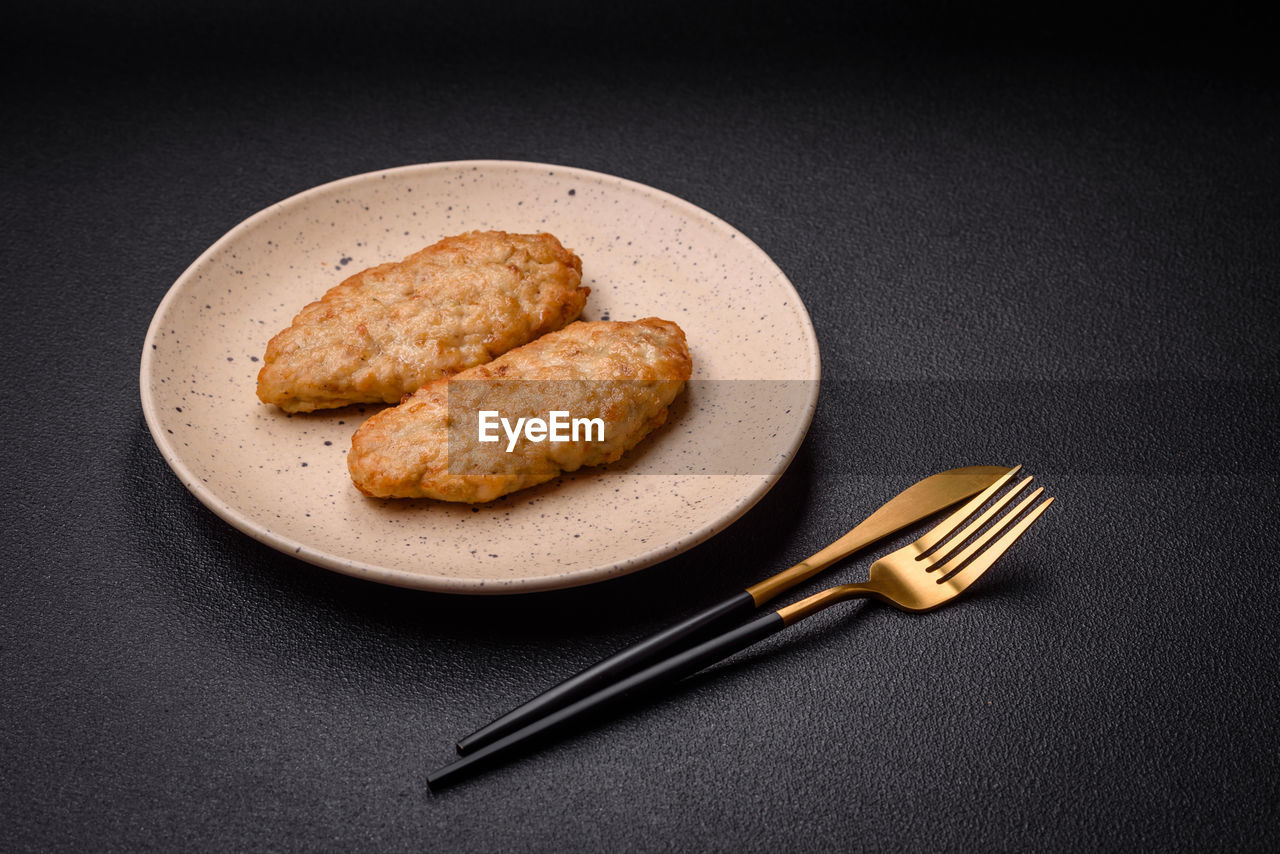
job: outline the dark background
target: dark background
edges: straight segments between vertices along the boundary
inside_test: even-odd
[[[7,357],[0,606],[0,845],[20,850],[256,849],[571,850],[1275,850],[1280,844],[1277,713],[1275,384],[1280,373],[1280,94],[1262,26],[1229,3],[1171,12],[1156,4],[880,4],[651,3],[622,10],[581,2],[405,7],[377,0],[296,12],[249,2],[110,5],[56,2],[7,13],[0,322]],[[813,428],[791,470],[748,516],[703,546],[657,567],[592,587],[506,599],[450,597],[381,587],[298,563],[230,529],[185,492],[152,445],[140,412],[136,371],[150,314],[183,268],[233,225],[271,203],[333,178],[410,163],[473,158],[525,159],[601,170],[670,191],[735,224],[776,259],[806,301],[821,343],[825,379]],[[435,797],[424,774],[449,758],[454,739],[610,651],[812,553],[918,477],[953,465],[1025,462],[1059,503],[964,600],[921,618],[874,605],[841,607],[683,684],[659,702]],[[805,588],[862,578],[859,558]]]

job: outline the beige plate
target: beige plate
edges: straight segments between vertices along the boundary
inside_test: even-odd
[[[808,315],[791,283],[762,250],[728,224],[675,196],[617,177],[566,167],[507,161],[461,161],[410,166],[350,177],[303,192],[246,219],[200,256],[169,289],[150,325],[141,361],[141,398],[146,421],[162,455],[186,487],[218,516],[267,545],[328,569],[399,586],[459,593],[511,593],[581,585],[646,567],[694,546],[730,525],[764,495],[789,464],[805,435],[816,405],[820,367],[817,341]],[[584,259],[584,282],[593,288],[583,318],[624,320],[653,315],[677,321],[687,333],[694,361],[694,380],[665,425],[609,471],[589,468],[477,508],[426,501],[386,501],[363,498],[349,482],[344,460],[353,430],[376,406],[291,416],[257,402],[254,382],[266,343],[301,307],[353,272],[412,253],[446,235],[474,229],[552,232]],[[734,471],[735,442],[771,442],[744,471]]]

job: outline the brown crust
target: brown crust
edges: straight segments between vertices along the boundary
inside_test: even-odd
[[[380,497],[427,497],[450,501],[481,502],[552,479],[562,472],[614,461],[666,420],[669,406],[691,375],[692,365],[684,333],[675,323],[651,317],[633,322],[579,322],[511,351],[490,363],[424,386],[400,405],[372,416],[355,432],[347,463],[354,484],[365,495]],[[477,408],[544,417],[552,409],[568,410],[573,417],[600,418],[605,422],[605,441],[553,443],[521,442],[508,454],[504,443],[478,443],[474,425]]]
[[[514,234],[492,230],[448,237],[398,262],[380,265],[354,274],[302,309],[289,327],[270,340],[258,378],[257,394],[262,401],[295,412],[370,402],[394,402],[426,383],[475,366],[577,319],[590,291],[581,285],[581,260],[550,234]]]

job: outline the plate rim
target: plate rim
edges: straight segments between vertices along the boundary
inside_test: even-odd
[[[431,592],[473,595],[509,595],[584,586],[644,569],[694,548],[730,527],[765,496],[785,473],[798,454],[816,411],[822,372],[818,339],[808,309],[788,276],[759,245],[724,219],[672,193],[623,177],[584,168],[532,161],[497,159],[467,159],[408,164],[343,177],[299,191],[256,212],[239,222],[198,255],[170,285],[153,314],[144,339],[139,375],[139,390],[145,423],[163,459],[189,493],[230,526],[275,550],[328,570],[382,584]],[[194,474],[165,434],[150,392],[161,322],[195,270],[225,245],[273,214],[305,202],[308,197],[362,181],[418,171],[466,167],[539,169],[620,183],[705,219],[716,227],[725,229],[775,271],[792,294],[808,333],[805,342],[808,367],[813,374],[802,417],[796,420],[784,464],[775,472],[760,476],[757,484],[737,499],[731,509],[704,527],[636,556],[552,575],[501,580],[420,575],[369,562],[343,558],[271,530],[223,500]]]

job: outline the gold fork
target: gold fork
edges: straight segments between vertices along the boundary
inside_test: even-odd
[[[971,539],[1017,496],[1033,479],[1027,477],[1004,495],[958,534],[951,536],[1022,468],[1018,465],[937,526],[912,543],[874,562],[870,568],[868,582],[835,586],[776,611],[785,625],[790,625],[834,604],[854,598],[873,597],[902,609],[916,612],[932,610],[960,594],[983,574],[1039,517],[1055,499],[1047,498],[1024,516],[1024,512],[1043,492],[1043,488],[1037,488],[975,539]],[[1007,528],[1007,532],[993,545],[987,545]]]
[[[758,618],[657,663],[558,710],[427,775],[432,789],[448,785],[595,713],[697,671],[834,604],[854,598],[873,597],[907,611],[928,611],[950,601],[974,583],[1040,516],[1054,500],[1050,497],[1032,507],[1044,490],[1038,487],[999,519],[994,518],[1033,480],[1027,477],[980,514],[979,510],[1019,472],[1016,466],[922,537],[872,564],[867,583],[835,586]]]

